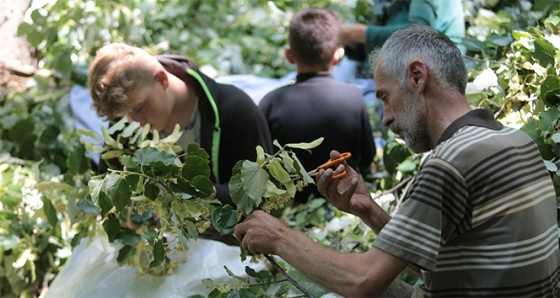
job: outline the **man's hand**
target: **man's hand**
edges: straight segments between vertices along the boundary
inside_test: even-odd
[[[341,44],[360,43],[365,43],[366,37],[367,25],[359,24],[342,24],[340,27],[340,31],[339,36]]]
[[[243,248],[254,254],[277,254],[277,249],[282,237],[286,235],[291,229],[285,224],[277,218],[269,214],[259,210],[256,210],[241,223],[235,226],[233,236],[241,242]]]
[[[316,179],[318,191],[322,194],[339,210],[357,215],[363,214],[364,210],[371,206],[372,202],[369,192],[363,180],[359,174],[345,162],[334,170],[330,169],[320,171]],[[342,155],[337,151],[333,150],[329,155],[332,160],[339,158]],[[341,173],[346,169],[347,173],[344,177],[337,179],[332,179],[333,175]]]
[[[359,217],[371,228],[378,234],[380,231],[391,218],[381,207],[374,202],[367,187],[359,174],[344,162],[334,171],[331,169],[320,171],[316,179],[318,190],[338,209],[355,215]],[[338,179],[332,179],[333,175],[344,172],[342,171],[347,170],[347,175]],[[330,154],[331,159],[339,158],[341,154],[333,149]]]

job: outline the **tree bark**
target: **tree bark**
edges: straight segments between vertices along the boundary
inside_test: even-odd
[[[31,74],[29,68],[36,65],[36,60],[33,54],[33,50],[25,37],[18,37],[17,32],[19,24],[24,20],[25,13],[31,4],[32,0],[0,0],[0,38],[2,45],[0,48],[0,95],[7,91],[21,91],[25,90],[26,84]]]

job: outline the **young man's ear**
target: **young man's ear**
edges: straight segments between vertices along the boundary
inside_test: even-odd
[[[345,52],[344,48],[340,47],[335,52],[333,56],[333,65],[337,65],[341,60],[344,56]]]
[[[169,82],[167,74],[164,70],[158,70],[155,75],[155,79],[161,84],[164,89],[167,89],[168,85],[169,87]]]
[[[296,64],[296,62],[293,56],[290,48],[286,48],[284,52],[287,59],[290,64]]]

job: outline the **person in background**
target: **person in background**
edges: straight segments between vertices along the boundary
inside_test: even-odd
[[[372,57],[371,63],[377,83],[377,95],[384,104],[383,124],[404,140],[409,148],[417,153],[431,151],[425,160],[405,201],[392,218],[375,202],[360,176],[346,163],[335,169],[320,170],[317,180],[318,189],[336,208],[360,217],[378,235],[369,251],[362,253],[341,253],[318,244],[304,234],[289,227],[278,219],[261,211],[256,211],[235,227],[234,235],[249,252],[277,255],[319,284],[341,295],[351,297],[374,296],[480,297],[515,296],[557,297],[560,258],[556,213],[556,196],[552,180],[535,143],[528,135],[517,129],[504,126],[495,120],[491,111],[484,109],[471,110],[465,96],[467,72],[460,50],[445,34],[428,26],[415,24],[396,31]],[[406,267],[423,275],[423,286],[413,288],[394,281]],[[344,170],[349,174],[339,179],[332,177]],[[332,151],[330,158],[339,158],[341,153]]]
[[[463,54],[467,51],[461,40],[465,37],[465,19],[461,0],[375,0],[373,8],[373,18],[369,24],[342,24],[340,31],[340,40],[344,47],[346,56],[334,70],[333,74],[339,81],[351,83],[359,87],[365,98],[367,106],[371,111],[374,130],[383,130],[381,125],[382,113],[381,103],[375,96],[375,82],[368,61],[368,55],[374,48],[381,47],[390,35],[397,30],[411,24],[421,24],[429,26],[447,35],[459,48]]]
[[[332,68],[341,60],[344,50],[340,47],[339,38],[340,23],[334,13],[326,9],[312,7],[297,12],[291,20],[289,27],[289,47],[284,51],[288,61],[296,66],[297,72],[296,82],[271,91],[260,101],[259,106],[267,120],[272,139],[278,140],[280,144],[305,142],[309,142],[324,136],[324,142],[311,152],[300,150],[295,152],[305,168],[310,170],[318,166],[328,159],[330,149],[335,149],[353,154],[348,163],[365,176],[371,174],[371,166],[375,153],[375,148],[370,124],[363,97],[358,88],[352,85],[339,82],[332,76]],[[318,197],[322,196],[314,185],[309,185],[296,195],[296,203],[306,202],[310,194]]]
[[[240,160],[256,160],[256,146],[261,145],[266,152],[272,152],[272,144],[265,118],[248,95],[236,87],[216,82],[199,71],[195,63],[186,57],[175,55],[152,56],[140,48],[120,43],[111,43],[99,49],[90,67],[89,74],[89,86],[94,108],[99,116],[109,120],[125,116],[144,125],[148,122],[154,130],[167,134],[171,134],[176,124],[183,128],[183,134],[178,144],[185,148],[191,142],[199,143],[210,156],[211,178],[216,190],[216,198],[225,203],[231,203],[228,185],[234,164]]]

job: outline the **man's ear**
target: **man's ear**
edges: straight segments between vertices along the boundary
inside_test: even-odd
[[[419,61],[414,61],[409,64],[407,71],[407,82],[412,90],[420,88],[420,92],[425,88],[426,82],[428,78],[428,70],[425,64]]]
[[[155,75],[155,79],[161,84],[164,89],[167,89],[169,85],[169,82],[167,74],[164,70],[158,70]]]
[[[345,52],[344,48],[340,47],[335,52],[333,56],[333,65],[337,65],[341,60],[344,56]]]
[[[285,55],[287,59],[290,64],[296,64],[296,62],[293,56],[290,48],[286,48],[284,52]]]

